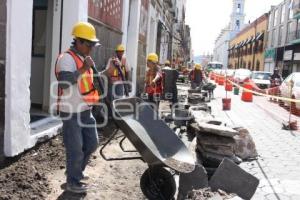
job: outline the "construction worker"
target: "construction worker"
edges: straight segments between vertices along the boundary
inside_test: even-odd
[[[171,64],[169,60],[166,60],[164,64],[164,67],[170,67],[171,65]]]
[[[162,68],[163,76],[163,80],[164,95],[164,99],[172,102],[172,104],[177,103],[177,87],[176,83],[179,76],[179,72],[176,70],[174,64],[171,69],[171,64],[169,60],[166,60],[164,66],[163,70]]]
[[[202,83],[205,78],[205,76],[203,72],[201,64],[196,63],[194,66],[194,68],[189,74],[189,78],[191,82],[191,88],[194,89],[198,87],[201,87]]]
[[[130,73],[129,72],[129,68],[124,52],[125,54],[125,49],[124,45],[120,44],[116,46],[115,52],[115,56],[111,57],[108,62],[107,65],[106,69],[108,72],[110,81],[109,86],[109,97],[110,101],[114,100],[114,99],[122,97],[125,94],[127,97],[129,92],[130,86],[126,83],[124,81],[128,82]]]
[[[96,149],[98,145],[98,137],[95,120],[91,112],[92,106],[98,103],[100,96],[98,91],[94,86],[93,71],[91,67],[96,65],[90,55],[92,48],[97,45],[99,41],[96,36],[96,32],[94,27],[92,24],[85,22],[79,22],[74,25],[72,33],[73,37],[73,41],[71,47],[65,52],[58,56],[55,68],[55,72],[58,82],[58,110],[63,123],[63,141],[66,151],[66,173],[67,179],[66,190],[76,193],[85,193],[87,190],[87,185],[81,182],[86,177],[82,174],[88,162],[90,156]]]
[[[159,107],[160,99],[162,95],[163,90],[163,86],[162,73],[160,68],[158,65],[158,55],[155,53],[149,53],[147,57],[147,68],[145,80],[145,94],[146,92],[148,98],[147,101],[153,104],[151,105],[154,106],[154,110],[158,111]]]

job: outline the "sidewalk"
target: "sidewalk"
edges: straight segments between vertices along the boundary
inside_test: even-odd
[[[211,101],[212,108],[212,112],[216,117],[225,119],[228,121],[228,125],[242,126],[248,129],[255,141],[257,150],[260,156],[257,161],[242,163],[240,166],[247,171],[260,179],[260,184],[253,199],[283,199],[281,200],[289,199],[296,200],[300,199],[300,147],[300,131],[290,131],[282,130],[282,122],[288,120],[288,112],[276,104],[268,102],[268,100],[264,97],[253,96],[253,103],[247,103],[240,100],[240,96],[236,96],[231,92],[227,93],[232,100],[230,111],[222,111],[222,101],[221,99],[225,97],[225,91],[224,87],[218,86],[215,91],[215,100]],[[299,124],[299,117],[293,116],[293,119],[298,119]]]

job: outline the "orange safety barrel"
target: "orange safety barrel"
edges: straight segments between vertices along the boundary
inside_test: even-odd
[[[226,91],[232,91],[233,90],[233,86],[229,79],[226,79],[225,90]]]
[[[243,90],[242,95],[241,97],[242,101],[248,102],[252,102],[253,100],[253,96],[252,92],[250,92]],[[251,83],[247,82],[245,82],[243,86],[245,89],[248,89],[252,91],[253,87]]]
[[[218,74],[215,74],[215,79],[214,79],[216,84],[218,84],[219,76]]]
[[[210,79],[213,80],[215,79],[215,76],[214,72],[210,72]]]
[[[221,75],[218,80],[218,85],[224,85],[225,81],[225,77]]]

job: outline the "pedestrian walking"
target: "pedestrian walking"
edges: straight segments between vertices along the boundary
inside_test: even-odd
[[[96,128],[96,123],[91,111],[92,106],[98,103],[100,98],[99,92],[94,85],[93,71],[91,67],[95,65],[93,60],[90,56],[91,50],[97,45],[99,41],[96,36],[96,32],[94,27],[92,24],[85,22],[78,22],[73,28],[72,34],[73,36],[73,41],[71,47],[65,52],[58,57],[55,68],[55,72],[58,82],[58,110],[63,123],[63,141],[66,152],[66,173],[67,179],[66,190],[76,193],[85,193],[87,190],[87,185],[81,182],[85,177],[83,173],[91,155],[96,149],[98,145],[98,136]]]
[[[147,68],[145,80],[145,91],[144,91],[147,95],[147,101],[151,103],[155,110],[158,112],[160,100],[162,95],[163,89],[163,79],[161,70],[158,64],[158,57],[156,53],[150,53],[147,57]]]
[[[109,77],[109,87],[108,91],[109,99],[111,102],[115,99],[119,98],[125,95],[127,96],[130,91],[131,87],[130,86],[132,85],[128,85],[128,83],[130,79],[130,72],[128,64],[126,58],[125,53],[125,49],[124,45],[120,44],[116,47],[115,51],[115,55],[109,59],[107,65],[106,70],[108,71]]]

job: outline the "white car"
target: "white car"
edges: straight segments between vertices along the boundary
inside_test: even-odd
[[[235,71],[234,69],[227,69],[226,72],[225,72],[227,77],[234,77]]]
[[[235,69],[234,78],[233,76],[234,82],[235,82],[239,84],[243,84],[245,80],[246,79],[251,77],[251,71],[247,69],[237,69],[236,71]]]
[[[298,100],[300,100],[300,72],[295,72],[291,74],[290,74],[282,83],[279,88],[280,92],[280,95],[283,97],[290,98]],[[292,103],[292,110],[299,112],[300,108],[300,103]],[[290,105],[290,101],[283,101],[285,105],[291,106]],[[291,85],[291,81],[293,82],[293,86],[291,90],[290,91]]]
[[[261,89],[264,89],[269,88],[270,84],[271,84],[270,80],[271,74],[272,76],[271,72],[259,71],[253,71],[251,77],[251,78],[256,85]]]

